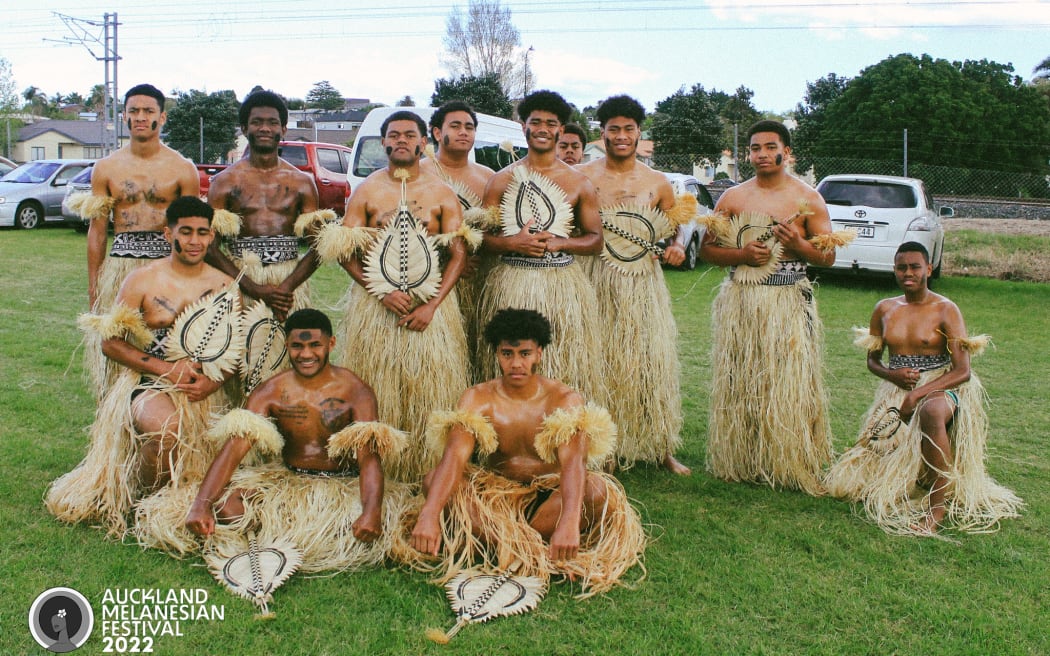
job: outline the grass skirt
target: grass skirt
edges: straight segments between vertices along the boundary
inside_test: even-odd
[[[552,328],[551,343],[544,349],[539,373],[547,377],[557,379],[580,392],[586,400],[608,407],[604,358],[607,345],[602,343],[602,331],[594,289],[577,263],[562,267],[548,268],[515,267],[500,261],[488,274],[478,305],[476,346],[478,374],[476,382],[484,382],[500,376],[494,349],[484,341],[483,329],[499,309],[509,308],[537,310],[549,320]]]
[[[812,495],[824,494],[820,471],[831,459],[832,452],[822,360],[823,331],[809,281],[803,280],[791,286],[745,285],[725,279],[711,309],[713,331],[711,405],[706,465],[713,475],[727,481],[761,481],[775,488],[798,488]]]
[[[264,266],[256,255],[242,259],[231,255],[230,259],[237,267],[245,270],[246,277],[259,284],[270,285],[278,285],[290,276],[298,264],[298,260],[291,260]],[[310,292],[309,279],[294,290],[293,306],[289,314],[297,310],[310,307]],[[253,299],[242,295],[242,307]]]
[[[105,314],[111,311],[118,292],[128,274],[137,269],[157,261],[156,259],[116,257],[106,256],[101,265],[97,290],[98,295],[91,312],[97,314]],[[123,367],[105,357],[102,351],[102,340],[97,332],[89,332],[83,337],[84,353],[84,367],[96,396],[96,401],[100,402],[105,393],[115,382]]]
[[[462,393],[468,386],[466,339],[454,289],[440,304],[429,326],[422,333],[397,327],[398,316],[384,308],[379,300],[356,283],[350,289],[345,318],[340,327],[336,345],[342,355],[340,364],[350,369],[371,387],[377,398],[379,420],[409,434],[409,445],[403,452],[384,461],[384,471],[397,480],[410,483],[419,481],[436,463],[426,459],[424,441],[426,421],[432,411],[456,406]]]
[[[205,549],[223,558],[229,558],[248,549],[247,530],[255,529],[260,545],[279,539],[289,539],[303,554],[303,562],[299,569],[304,572],[339,571],[381,564],[390,549],[402,514],[411,498],[409,486],[385,480],[382,512],[384,533],[372,543],[361,542],[353,536],[352,526],[362,512],[359,479],[355,477],[324,477],[294,473],[279,462],[262,465],[238,468],[219,503],[225,501],[234,489],[246,490],[244,498],[245,515],[230,523],[216,522],[216,531],[204,544]],[[134,533],[141,547],[160,549],[177,558],[201,551],[201,539],[184,527],[185,518],[196,496],[198,485],[176,489],[166,488],[140,501],[136,507]]]
[[[827,473],[825,484],[829,494],[863,504],[868,517],[886,531],[895,534],[926,534],[914,529],[929,511],[929,492],[917,484],[927,464],[922,455],[922,435],[918,410],[908,424],[902,424],[894,438],[898,445],[890,451],[858,443],[843,454]],[[1017,517],[1024,503],[1012,491],[998,484],[985,471],[984,460],[988,429],[984,389],[975,374],[969,381],[954,389],[960,400],[948,431],[953,451],[950,469],[945,473],[948,483],[945,499],[946,511],[943,524],[964,532],[983,533],[996,531],[1001,518]],[[864,427],[871,413],[885,403],[898,407],[908,392],[887,381],[882,381],[876,392],[875,401],[861,422]],[[923,373],[918,382],[920,386],[947,373],[949,366]]]
[[[467,468],[466,477],[450,499],[442,516],[442,553],[437,560],[413,549],[408,541],[424,499],[418,495],[414,500],[414,507],[405,514],[391,556],[405,566],[437,576],[436,582],[444,583],[463,570],[480,565],[483,570],[491,572],[508,566],[519,559],[524,565],[515,573],[522,576],[536,576],[548,581],[553,576],[572,577],[581,587],[580,599],[603,593],[622,583],[622,576],[637,564],[644,570],[641,561],[647,541],[638,512],[630,504],[623,488],[617,480],[605,473],[588,472],[605,482],[607,500],[601,514],[581,536],[580,552],[575,560],[558,565],[548,559],[549,547],[538,532],[529,525],[526,512],[540,490],[556,489],[560,483],[560,474],[541,476],[526,486],[482,468],[472,465]],[[469,511],[472,502],[484,524],[476,529],[483,535],[498,536],[498,545],[488,545],[475,534]]]
[[[651,268],[641,275],[626,275],[601,261],[595,263],[591,274],[604,333],[602,343],[610,347],[605,350],[610,412],[618,428],[617,458],[622,468],[638,461],[660,464],[667,455],[673,455],[681,443],[680,432],[683,423],[680,387],[680,367],[677,349],[677,328],[672,314],[670,296],[658,262],[650,258]]]
[[[140,374],[122,367],[122,372],[100,402],[91,430],[87,456],[73,470],[54,481],[46,493],[45,504],[49,512],[64,522],[100,524],[112,537],[120,537],[128,530],[127,518],[142,491],[137,478],[140,447],[151,435],[139,435],[134,429],[131,408],[131,394],[140,384]],[[167,392],[175,404],[179,430],[177,434],[178,445],[168,466],[171,473],[171,481],[167,487],[196,489],[218,449],[216,445],[205,437],[211,413],[223,411],[227,399],[220,389],[203,401],[190,403],[182,392],[173,391]],[[157,389],[165,390],[164,383],[159,383]]]

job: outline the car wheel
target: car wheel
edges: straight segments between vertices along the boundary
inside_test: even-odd
[[[16,212],[16,225],[23,229],[34,229],[40,224],[43,212],[39,205],[33,202],[26,202],[19,206]]]
[[[698,250],[699,246],[695,239],[690,241],[685,250],[685,258],[679,268],[682,270],[690,271],[696,268],[698,257]]]

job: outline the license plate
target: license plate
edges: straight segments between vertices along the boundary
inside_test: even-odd
[[[875,226],[859,226],[856,228],[857,232],[857,236],[860,238],[875,238]]]

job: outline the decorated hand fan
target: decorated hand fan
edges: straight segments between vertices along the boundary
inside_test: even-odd
[[[272,311],[265,303],[258,301],[242,316],[242,329],[244,336],[244,351],[239,363],[238,369],[245,388],[245,393],[249,394],[264,380],[288,366],[287,352],[285,346],[285,333],[282,324],[274,319]]]
[[[236,372],[243,347],[240,317],[240,297],[236,290],[240,276],[228,288],[217,294],[205,296],[187,307],[180,313],[171,327],[166,344],[168,361],[175,361],[186,358],[201,364],[204,375],[214,381],[221,382],[225,377],[224,372]]]
[[[498,575],[472,570],[461,572],[446,585],[447,592],[451,605],[457,616],[457,623],[448,631],[443,633],[438,629],[427,630],[427,635],[433,641],[445,644],[467,624],[484,622],[497,617],[523,613],[535,608],[546,592],[546,586],[543,580],[535,577],[521,577],[512,575],[522,564],[516,561],[504,572]]]
[[[900,414],[899,408],[883,403],[870,415],[869,419],[862,432],[860,444],[882,453],[892,451],[899,443],[898,432],[903,423]]]
[[[535,220],[530,229],[534,232],[545,231],[560,237],[568,237],[572,229],[573,211],[566,198],[564,191],[548,178],[525,167],[519,165],[513,172],[512,180],[502,197],[501,210],[504,237],[517,234],[531,220]]]
[[[665,251],[654,243],[673,234],[674,228],[664,213],[659,210],[638,204],[631,204],[605,208],[600,211],[604,233],[604,246],[600,256],[607,264],[629,275],[637,275],[652,269],[648,261],[653,255],[660,256]]]
[[[420,226],[408,207],[407,198],[407,171],[400,169],[393,174],[401,180],[401,201],[396,215],[380,233],[376,243],[366,256],[364,263],[364,273],[367,291],[380,298],[393,291],[403,291],[424,302],[437,294],[441,280],[438,255],[433,238]]]
[[[285,582],[301,565],[302,556],[298,549],[287,540],[279,540],[262,547],[258,545],[255,534],[251,532],[248,535],[248,550],[228,558],[224,558],[214,553],[206,553],[204,557],[214,577],[233,593],[250,600],[257,605],[260,611],[258,619],[270,619],[274,617],[268,607],[273,591]]]
[[[783,253],[783,245],[773,237],[773,219],[767,215],[750,212],[745,212],[730,218],[728,233],[720,239],[721,245],[731,248],[742,248],[752,241],[761,242],[770,248],[770,258],[763,266],[737,265],[734,273],[734,281],[745,284],[760,284],[776,270]],[[793,217],[786,222],[792,221]]]

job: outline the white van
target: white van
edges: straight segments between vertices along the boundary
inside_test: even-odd
[[[419,115],[429,127],[430,116],[438,109],[433,107],[379,107],[369,112],[358,131],[352,147],[350,169],[347,174],[351,193],[369,174],[388,165],[388,158],[381,142],[380,127],[387,117],[398,111],[407,110]],[[512,155],[500,148],[500,144],[509,141],[514,147],[519,158],[523,156],[527,148],[521,124],[510,120],[478,112],[473,160],[497,171],[511,163]]]

